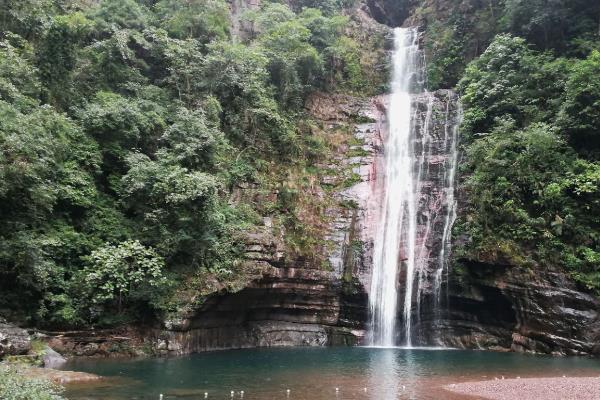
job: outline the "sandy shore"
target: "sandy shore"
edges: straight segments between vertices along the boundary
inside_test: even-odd
[[[600,399],[600,377],[564,377],[562,378],[535,378],[495,380],[475,382],[469,382],[444,386],[445,389],[454,393],[486,399],[495,400],[593,400]]]

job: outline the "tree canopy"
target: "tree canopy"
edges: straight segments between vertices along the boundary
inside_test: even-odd
[[[238,233],[257,222],[255,204],[229,202],[229,193],[236,185],[273,177],[266,165],[281,165],[283,171],[305,161],[294,157],[314,142],[299,131],[304,100],[311,92],[353,86],[362,71],[355,42],[343,33],[348,20],[340,15],[340,4],[306,4],[296,9],[271,2],[238,18],[255,21],[256,29],[245,39],[231,37],[230,5],[224,0],[103,0],[95,2],[68,0],[5,1],[0,8],[0,159],[0,307],[36,324],[65,326],[113,324],[115,311],[122,321],[157,317],[168,310],[177,291],[190,279],[220,281],[224,286],[238,278],[241,252]]]

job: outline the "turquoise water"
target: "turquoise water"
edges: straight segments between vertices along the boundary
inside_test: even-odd
[[[378,400],[413,399],[417,400],[460,399],[443,390],[442,385],[469,380],[538,376],[600,376],[600,362],[592,359],[547,357],[477,351],[367,348],[341,348],[295,348],[238,350],[203,353],[184,357],[131,360],[77,360],[68,364],[65,369],[89,372],[109,377],[99,384],[83,384],[69,387],[66,395],[73,400],[91,400],[158,399],[161,392],[164,399],[203,399],[208,392],[208,399],[231,399],[231,390],[235,399],[240,399],[242,389],[246,400],[281,399],[310,400],[362,399]]]

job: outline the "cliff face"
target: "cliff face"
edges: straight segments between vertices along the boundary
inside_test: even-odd
[[[596,296],[580,291],[564,272],[545,267],[534,270],[504,265],[492,265],[474,261],[462,260],[461,268],[454,270],[451,276],[448,308],[444,318],[433,327],[440,332],[440,343],[461,348],[501,349],[522,352],[568,355],[600,354],[598,343],[600,337],[599,302]]]
[[[351,176],[353,183],[328,193],[334,200],[321,216],[328,222],[324,237],[325,246],[320,250],[327,259],[326,268],[312,261],[294,258],[285,247],[283,233],[278,231],[268,222],[261,231],[250,232],[245,239],[247,261],[252,269],[262,271],[262,275],[236,294],[213,294],[203,304],[191,308],[177,318],[165,322],[164,329],[155,332],[154,345],[161,354],[182,354],[206,350],[246,347],[348,345],[358,345],[364,335],[367,318],[367,294],[365,289],[370,276],[369,251],[374,204],[371,195],[376,179],[381,154],[382,120],[383,105],[381,99],[360,100],[348,96],[316,94],[306,104],[307,109],[324,129],[332,131],[341,126],[347,126],[353,129],[351,144],[342,146],[341,153],[334,155],[329,164],[318,167],[331,172],[321,175],[322,186],[338,187]],[[353,120],[367,121],[354,124]]]
[[[371,275],[374,230],[377,223],[383,175],[383,140],[385,136],[385,97],[361,100],[345,96],[315,95],[307,104],[308,111],[328,129],[344,124],[353,126],[354,144],[335,156],[330,165],[320,167],[337,172],[322,176],[323,183],[333,185],[350,172],[357,177],[354,184],[330,194],[338,201],[325,211],[329,220],[323,251],[328,258],[328,269],[308,261],[288,259],[281,232],[275,233],[268,223],[262,231],[250,233],[246,240],[247,260],[263,275],[238,293],[215,295],[177,320],[166,321],[164,329],[155,331],[154,344],[160,354],[180,354],[215,349],[282,346],[356,345],[362,343],[368,323],[368,293]],[[564,272],[541,266],[530,270],[503,264],[494,265],[474,260],[459,260],[460,267],[451,268],[443,274],[439,293],[432,285],[422,285],[419,305],[412,308],[416,344],[566,355],[600,354],[600,303],[596,297],[580,290]],[[444,242],[444,198],[448,194],[439,191],[447,177],[449,126],[457,119],[457,98],[453,92],[442,90],[415,97],[414,103],[420,146],[427,148],[419,222],[425,274],[431,277],[443,261],[439,259]],[[399,302],[403,300],[404,275],[399,276]],[[464,240],[453,246],[469,246]]]
[[[237,293],[212,295],[202,304],[191,308],[179,318],[167,321],[162,329],[156,331],[152,342],[161,354],[181,354],[204,350],[264,346],[360,344],[368,325],[368,293],[371,273],[374,230],[378,219],[383,173],[383,139],[385,135],[385,97],[361,100],[350,97],[317,94],[308,101],[306,108],[327,132],[345,125],[353,131],[353,143],[340,147],[328,165],[319,165],[321,186],[332,190],[315,192],[314,196],[329,196],[336,201],[323,212],[328,224],[323,234],[324,247],[314,250],[327,260],[327,266],[293,257],[286,248],[282,235],[267,222],[263,231],[250,233],[246,240],[247,259],[252,269],[261,272],[251,284]],[[447,269],[442,276],[440,292],[428,284],[422,286],[419,305],[412,308],[417,344],[555,354],[598,354],[600,334],[600,303],[596,297],[578,288],[564,272],[542,265],[529,269],[477,260],[459,260],[459,267]],[[444,168],[448,155],[448,118],[457,119],[457,97],[452,91],[442,90],[415,98],[416,123],[422,128],[429,123],[425,183],[420,200],[423,211],[419,216],[420,240],[426,275],[432,276],[450,253],[440,251],[445,245],[444,223],[441,216],[446,214],[444,199],[447,194],[436,190],[448,179]],[[356,15],[364,19],[371,17],[390,26],[419,24],[420,18],[416,2],[397,0],[367,0]],[[468,0],[450,7],[450,2],[431,1],[422,6],[444,18],[452,7],[472,7]],[[340,189],[340,181],[350,179],[353,183]],[[468,246],[468,240],[460,240],[453,247]],[[398,285],[402,289],[405,277],[400,273]],[[419,138],[423,147],[425,138],[422,133]],[[400,289],[399,300],[405,297]]]

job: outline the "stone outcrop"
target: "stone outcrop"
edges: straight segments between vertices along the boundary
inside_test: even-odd
[[[45,332],[40,336],[40,340],[46,342],[50,349],[59,354],[57,355],[51,352],[43,355],[44,365],[58,365],[62,362],[61,358],[67,357],[131,357],[148,355],[152,353],[153,342],[147,337],[147,332],[151,332],[151,328],[122,328],[124,329],[106,330],[94,330],[78,331],[56,332]]]
[[[46,368],[58,368],[64,365],[67,361],[62,355],[58,353],[48,346],[47,345],[42,356],[43,366]]]
[[[383,172],[383,144],[385,133],[386,97],[363,100],[344,95],[329,95],[316,93],[307,100],[306,109],[322,126],[325,131],[332,131],[341,126],[354,125],[354,143],[341,148],[326,164],[317,167],[326,173],[320,175],[321,187],[337,188],[330,193],[335,202],[323,212],[329,223],[323,237],[327,245],[314,250],[327,258],[328,269],[305,260],[290,259],[283,244],[284,232],[275,228],[268,218],[261,230],[249,233],[245,239],[248,268],[256,272],[256,278],[236,293],[210,295],[202,304],[190,308],[178,318],[166,321],[163,329],[155,330],[153,342],[159,354],[182,354],[204,350],[266,346],[353,344],[361,343],[368,319],[368,292],[371,275],[374,229],[378,221]],[[429,285],[420,287],[421,302],[412,309],[416,333],[415,344],[556,354],[598,354],[600,350],[599,302],[597,298],[579,289],[564,273],[542,266],[530,270],[504,265],[492,265],[470,260],[461,260],[461,268],[444,270],[441,291]],[[449,248],[442,252],[449,194],[435,189],[446,186],[450,128],[458,123],[459,113],[457,95],[447,89],[415,96],[414,102],[416,128],[420,132],[416,146],[424,150],[424,186],[419,199],[423,211],[419,214],[421,258],[425,264],[424,273],[430,278],[449,255]],[[353,15],[353,21],[376,31],[386,30],[372,19],[389,26],[421,26],[426,23],[415,9],[425,6],[443,19],[456,9],[474,7],[467,2],[396,0],[363,0]],[[233,192],[232,201],[255,193],[249,186]],[[256,2],[245,0],[232,2],[237,9],[255,7]],[[398,287],[404,287],[401,273]],[[251,33],[251,26],[241,30]],[[344,181],[353,181],[344,188]],[[401,289],[399,299],[405,298]]]
[[[31,348],[31,343],[29,333],[25,330],[10,324],[0,318],[0,359],[6,356],[27,354]]]
[[[254,34],[254,28],[253,23],[244,19],[243,17],[245,12],[258,9],[261,4],[260,0],[230,0],[231,30],[232,36],[240,40],[244,40],[250,37]]]
[[[562,355],[600,355],[600,302],[597,297],[579,289],[564,272],[543,266],[531,269],[504,265],[493,265],[467,260],[460,260],[460,267],[452,273],[449,290],[449,304],[444,319],[431,328],[437,331],[438,343],[455,347],[495,349],[520,352]]]
[[[57,370],[49,368],[42,368],[31,366],[20,365],[16,369],[19,375],[30,378],[48,380],[58,384],[63,384],[84,383],[89,384],[101,381],[103,378],[97,375],[89,373],[72,371]]]
[[[405,20],[409,18],[419,2],[412,0],[365,0],[362,5],[363,9],[377,21],[380,23],[395,27],[396,26],[402,26]]]

